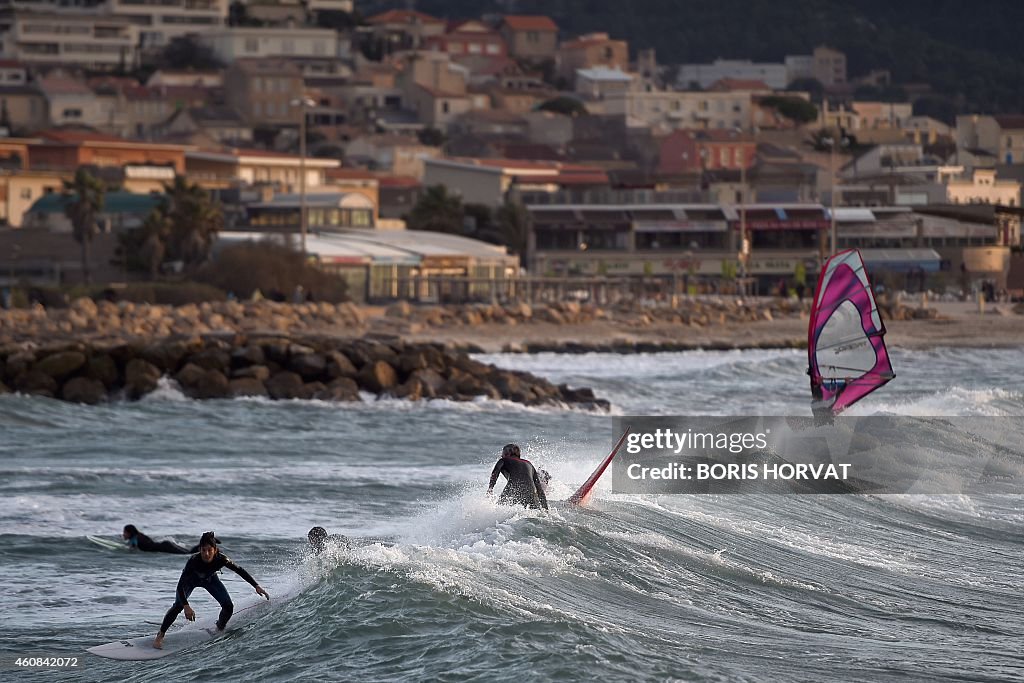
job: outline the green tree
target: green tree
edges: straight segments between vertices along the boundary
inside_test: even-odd
[[[761,99],[761,104],[767,106],[775,108],[782,116],[800,124],[806,124],[818,119],[818,108],[813,104],[799,97],[779,96],[772,96]]]
[[[167,200],[164,211],[167,221],[168,233],[166,239],[167,255],[174,260],[180,260],[188,267],[199,265],[208,259],[217,234],[223,227],[223,212],[219,204],[212,201],[208,192],[197,184],[191,183],[183,176],[178,175],[171,185],[166,185]]]
[[[543,111],[549,111],[567,116],[577,116],[586,114],[587,110],[584,104],[580,101],[572,97],[560,96],[555,98],[548,100],[539,105],[537,109]]]
[[[407,222],[409,229],[459,234],[463,233],[463,220],[465,212],[461,199],[457,196],[449,193],[444,185],[435,185],[428,188],[410,212]]]
[[[443,132],[436,128],[432,127],[421,129],[417,134],[418,139],[421,144],[429,146],[436,146],[438,147],[444,144],[446,138]]]
[[[189,35],[173,38],[160,54],[157,63],[159,68],[178,70],[211,70],[222,69],[224,65],[212,49],[199,41],[196,37]]]
[[[504,244],[508,246],[511,252],[516,255],[525,256],[527,248],[528,232],[528,217],[526,209],[521,203],[507,201],[497,210],[497,224]]]
[[[64,181],[63,193],[65,213],[71,222],[73,237],[81,246],[81,254],[84,283],[91,283],[90,262],[90,248],[92,240],[99,231],[99,219],[104,207],[106,187],[103,182],[80,166],[71,181]]]

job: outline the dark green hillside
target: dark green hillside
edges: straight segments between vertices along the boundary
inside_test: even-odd
[[[763,61],[781,61],[786,54],[808,54],[818,44],[828,44],[846,52],[851,78],[882,67],[890,70],[896,83],[928,83],[959,111],[1024,112],[1024,42],[1017,35],[1024,24],[1024,2],[1013,0],[981,0],[973,3],[960,0],[631,0],[619,3],[602,0],[419,0],[415,9],[446,18],[478,17],[485,13],[547,14],[557,21],[565,36],[601,30],[629,41],[631,48],[654,46],[660,63],[705,62],[718,58],[745,58]],[[408,3],[364,2],[358,4],[363,15]]]

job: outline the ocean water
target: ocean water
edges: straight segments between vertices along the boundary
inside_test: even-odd
[[[676,496],[616,495],[602,479],[591,507],[579,510],[554,502],[550,514],[499,507],[484,496],[489,471],[503,444],[518,441],[529,459],[552,472],[551,500],[565,500],[614,442],[610,417],[604,414],[485,401],[475,403],[370,401],[354,405],[317,402],[191,401],[169,384],[141,402],[89,407],[20,396],[0,396],[0,680],[439,681],[607,680],[766,681],[1007,681],[1024,679],[1024,498],[1018,495]],[[805,354],[782,350],[641,355],[492,355],[481,359],[595,389],[619,415],[807,415]],[[223,539],[223,551],[257,577],[273,598],[269,612],[216,640],[155,662],[119,662],[86,655],[87,646],[153,633],[169,604],[185,557],[104,549],[86,540],[86,534],[116,538],[125,523],[190,545],[211,528]],[[897,380],[855,407],[854,413],[1005,417],[1005,443],[1024,444],[1024,396],[1020,350],[894,351]],[[305,552],[304,535],[313,524],[361,540],[312,558]],[[78,657],[79,669],[51,671],[14,666],[16,656]],[[259,599],[245,582],[224,572],[237,610]],[[191,600],[201,620],[217,613],[215,601],[198,589]],[[1018,449],[1007,466],[1012,475],[1024,462]]]

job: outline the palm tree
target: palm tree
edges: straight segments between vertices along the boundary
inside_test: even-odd
[[[71,222],[74,239],[80,243],[84,283],[91,284],[89,249],[92,240],[99,230],[98,220],[103,210],[106,189],[104,183],[84,168],[79,167],[72,181],[64,181],[63,197],[65,213]]]
[[[463,224],[464,210],[461,199],[455,195],[449,194],[444,185],[436,185],[428,188],[411,211],[408,218],[408,225],[409,229],[459,234],[463,232]]]
[[[188,182],[183,176],[176,176],[173,184],[165,186],[167,201],[163,211],[168,223],[166,242],[168,256],[174,259],[183,261],[186,266],[199,265],[208,259],[218,232],[223,228],[223,212],[220,206],[211,200],[208,192],[197,184]]]
[[[511,253],[521,256],[525,256],[527,248],[528,232],[528,218],[526,210],[521,204],[511,201],[507,201],[497,210],[497,222],[503,243],[509,247]]]

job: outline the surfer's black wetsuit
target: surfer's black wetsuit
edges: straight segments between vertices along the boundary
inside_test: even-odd
[[[508,481],[498,500],[499,504],[510,504],[521,505],[536,509],[542,507],[547,511],[548,505],[544,490],[537,471],[529,461],[521,458],[502,457],[497,462],[492,471],[489,482],[489,490],[493,488],[500,473],[504,475]]]
[[[169,540],[165,540],[160,542],[156,542],[146,535],[140,532],[129,538],[128,542],[130,546],[141,551],[150,552],[162,552],[174,554],[194,554],[199,552],[199,545],[194,546],[191,550],[177,544]]]
[[[233,604],[226,588],[216,573],[224,567],[233,571],[255,588],[260,586],[251,575],[232,561],[219,550],[210,563],[204,562],[200,554],[193,555],[186,564],[177,585],[175,602],[166,614],[161,625],[160,633],[165,633],[188,603],[188,598],[195,588],[204,588],[218,601],[221,609],[216,628],[223,630],[233,613]]]

